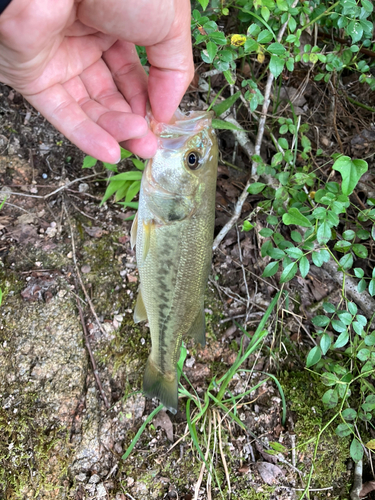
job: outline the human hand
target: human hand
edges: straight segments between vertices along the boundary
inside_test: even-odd
[[[0,17],[0,80],[16,89],[61,132],[86,153],[103,161],[114,163],[120,159],[119,142],[136,154],[145,158],[152,157],[157,145],[155,136],[149,131],[145,118],[146,104],[149,99],[155,120],[169,122],[193,76],[190,28],[190,0],[105,0],[60,0],[13,0]],[[151,67],[148,78],[141,65],[134,44],[145,46]]]

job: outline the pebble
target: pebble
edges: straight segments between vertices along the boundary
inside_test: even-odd
[[[75,479],[78,481],[82,482],[86,480],[86,474],[82,473],[81,473],[77,475],[76,474]]]
[[[95,484],[99,482],[100,481],[100,477],[96,474],[94,474],[90,477],[89,482],[90,483]]]
[[[99,498],[103,498],[107,496],[107,492],[103,483],[101,483],[97,485],[96,494],[98,499]]]
[[[79,185],[78,189],[80,193],[84,193],[88,191],[89,189],[89,185],[86,183],[83,183],[79,184]]]
[[[89,274],[91,270],[91,266],[86,264],[87,265],[83,265],[81,268],[82,273],[87,274],[88,272]]]

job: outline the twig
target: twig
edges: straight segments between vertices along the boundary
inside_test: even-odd
[[[242,269],[244,282],[247,296],[246,315],[246,324],[247,322],[248,316],[250,312],[249,307],[250,309],[250,302],[251,302],[246,275],[245,269],[243,263],[241,246],[240,237],[237,225],[236,227],[237,235],[237,240],[238,244],[240,261]]]
[[[92,352],[90,344],[87,330],[81,306],[79,301],[76,297],[76,301],[79,312],[81,322],[84,333],[85,340],[85,344],[90,357],[91,362],[93,369],[94,376],[97,384],[98,389],[103,399],[106,408],[109,409],[110,405],[107,399],[105,394],[101,383],[96,365],[95,359]]]
[[[362,487],[362,482],[363,464],[361,459],[360,461],[355,464],[354,475],[353,486],[350,495],[351,500],[359,500],[360,498],[359,494],[360,494]]]
[[[83,281],[80,273],[78,267],[76,256],[74,237],[72,227],[68,213],[64,201],[63,204],[63,209],[65,212],[70,229],[72,246],[72,252],[73,260],[75,267],[76,274],[78,278],[81,287],[84,293],[86,299],[89,305],[90,309],[94,316],[98,326],[100,330],[104,336],[106,335],[97,315],[91,300],[83,283]],[[88,343],[88,349],[94,370],[94,374],[98,384],[99,389],[102,395],[107,410],[110,406],[101,387],[99,376],[96,370],[96,365],[90,348]],[[88,333],[86,332],[84,323],[83,321],[83,326],[86,339]],[[79,305],[80,314],[81,316],[81,310]],[[78,299],[76,304],[79,304]]]
[[[45,200],[62,190],[66,189],[67,188],[73,184],[90,178],[96,177],[100,174],[95,173],[81,178],[75,179],[47,194],[43,196],[24,193],[19,193],[10,191],[5,193],[7,195],[20,196],[24,197],[28,197],[40,199],[44,199]]]
[[[212,423],[211,419],[211,415],[209,413],[209,423],[208,438],[207,443],[208,441],[207,449],[206,447],[205,459],[202,464],[199,476],[197,482],[195,486],[194,499],[192,500],[198,500],[199,491],[203,478],[204,471],[206,467],[206,465],[205,465],[207,461],[210,449],[210,445],[209,445],[211,438],[211,427]],[[210,474],[210,471],[207,472]]]
[[[230,477],[224,452],[223,451],[222,441],[221,434],[221,422],[219,416],[217,416],[218,425],[219,443],[219,447],[223,465],[224,467],[228,488],[228,494],[231,495],[231,488]]]
[[[269,71],[264,95],[264,99],[261,116],[259,121],[254,153],[256,155],[260,155],[261,146],[263,138],[267,113],[270,102],[270,97],[272,85],[275,76]],[[251,183],[250,179],[247,183],[236,204],[233,215],[221,230],[215,239],[213,245],[213,251],[215,251],[223,239],[240,217],[243,205],[248,195],[248,189]],[[280,42],[287,26],[290,15],[288,19],[281,27],[277,37],[277,41]],[[253,160],[251,173],[252,177],[256,176],[257,163]],[[298,0],[295,0],[292,5],[292,8],[298,4]],[[239,141],[240,145],[242,146],[241,142]]]

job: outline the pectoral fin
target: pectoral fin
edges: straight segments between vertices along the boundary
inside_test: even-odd
[[[135,215],[131,229],[131,248],[133,249],[135,247],[137,238],[138,224],[138,210],[137,213]]]
[[[146,321],[148,318],[147,319],[147,314],[142,295],[141,290],[139,290],[133,317],[135,323],[138,323],[142,321]]]
[[[150,248],[151,233],[155,224],[153,220],[150,220],[146,222],[143,222],[143,245],[142,260],[144,261],[146,258]]]
[[[191,337],[192,338],[197,342],[201,344],[201,346],[205,346],[206,342],[205,337],[205,316],[203,306],[202,308],[198,313],[195,320],[187,334],[187,336]]]

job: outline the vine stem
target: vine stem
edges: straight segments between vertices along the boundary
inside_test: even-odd
[[[243,205],[248,195],[248,189],[251,183],[252,178],[256,176],[257,162],[252,161],[251,176],[247,183],[236,204],[232,217],[224,226],[216,237],[213,244],[213,250],[215,251],[226,235],[238,220],[241,214]],[[261,146],[263,139],[268,109],[270,102],[270,97],[274,76],[270,70],[267,80],[264,95],[264,100],[258,126],[258,131],[255,146],[255,155],[260,155]],[[277,36],[277,42],[281,41],[288,24],[290,16],[288,16],[288,20],[282,25]],[[292,9],[298,4],[298,0],[295,0],[292,5]]]

